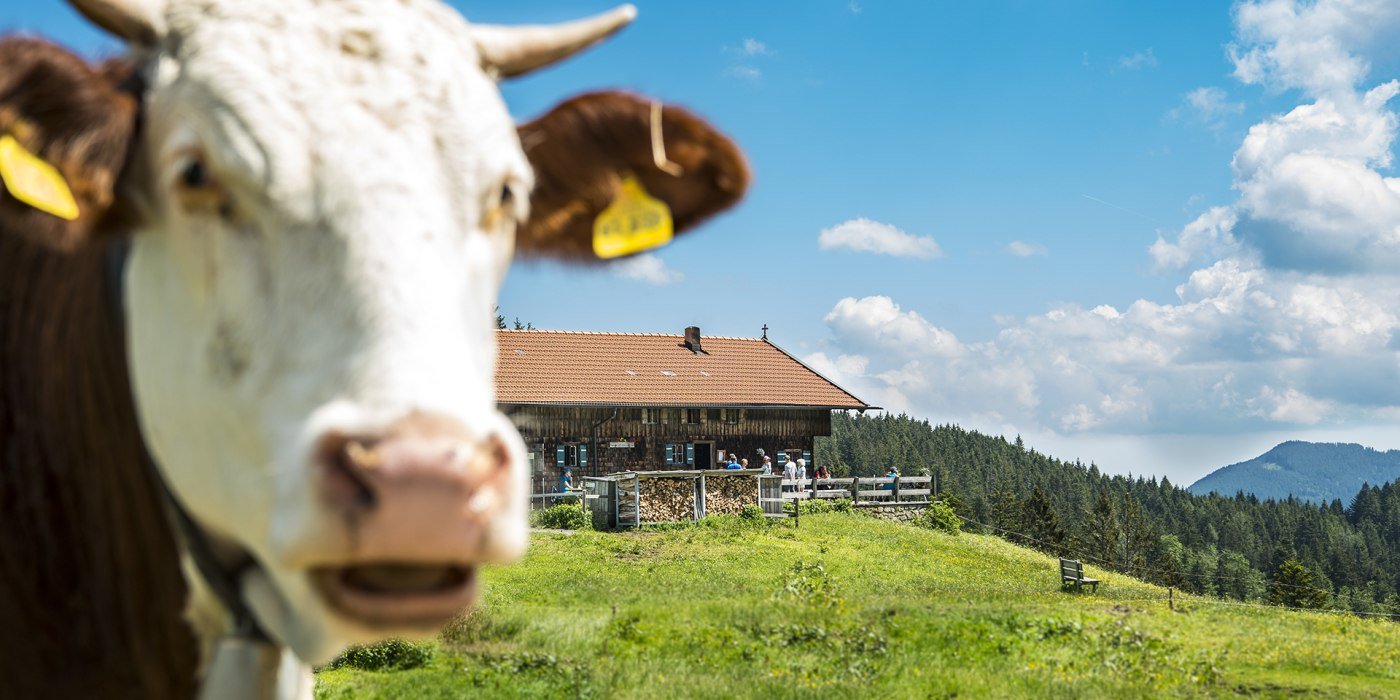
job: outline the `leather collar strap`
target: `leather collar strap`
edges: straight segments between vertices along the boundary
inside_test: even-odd
[[[233,629],[230,636],[258,643],[273,643],[242,597],[239,586],[242,575],[258,565],[248,552],[241,552],[238,562],[230,566],[220,560],[208,537],[179,502],[151,458],[148,451],[143,450],[144,460],[153,480],[158,486],[167,514],[206,584],[233,619]],[[124,288],[123,282],[130,243],[126,239],[112,244],[106,256],[105,273],[109,308],[112,318],[119,328],[125,329]]]

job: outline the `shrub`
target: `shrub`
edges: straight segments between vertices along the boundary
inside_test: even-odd
[[[522,629],[522,624],[514,620],[500,618],[479,607],[457,617],[446,626],[439,635],[440,640],[451,647],[468,647],[499,642],[508,642],[514,640]]]
[[[765,518],[762,508],[756,504],[748,504],[743,506],[739,515],[742,520],[751,521],[761,521]]]
[[[810,499],[799,501],[789,501],[783,504],[784,512],[791,516],[796,514],[796,508],[801,508],[801,515],[810,515],[834,512],[835,508],[832,501],[824,499]]]
[[[962,523],[952,508],[941,502],[935,502],[923,511],[913,522],[919,526],[954,535],[958,534]]]
[[[583,505],[577,504],[558,504],[541,511],[535,512],[532,516],[532,524],[536,527],[551,529],[574,530],[592,530],[592,517],[590,513]]]
[[[848,513],[855,512],[854,502],[846,498],[831,500],[831,509],[833,512]]]
[[[843,602],[838,587],[820,562],[808,563],[798,559],[794,564],[782,589],[784,595],[798,602],[817,607],[833,607]]]
[[[424,666],[432,660],[434,649],[431,644],[410,642],[395,637],[375,644],[351,647],[329,664],[328,668],[348,667],[370,671],[394,671],[411,669]]]

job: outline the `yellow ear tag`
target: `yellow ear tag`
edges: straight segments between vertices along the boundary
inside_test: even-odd
[[[665,203],[650,196],[633,176],[629,175],[623,178],[619,195],[595,220],[593,230],[593,249],[598,258],[609,259],[658,247],[669,243],[673,236],[673,224],[670,209]]]
[[[53,166],[27,150],[11,135],[0,136],[0,176],[10,194],[16,199],[36,209],[70,221],[77,219],[79,215],[78,205],[63,175]]]

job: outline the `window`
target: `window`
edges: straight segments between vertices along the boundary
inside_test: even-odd
[[[717,423],[721,422],[721,409],[708,409],[706,418],[707,422],[713,423]]]
[[[740,422],[741,416],[741,409],[722,409],[723,422],[729,425],[736,425]]]
[[[661,423],[661,414],[660,409],[650,408],[641,408],[641,423],[644,425],[655,425]]]
[[[699,425],[701,422],[701,410],[697,408],[693,408],[689,409],[683,409],[684,423],[687,425]]]
[[[588,445],[580,443],[557,443],[556,448],[556,467],[588,467]]]
[[[665,465],[672,466],[693,465],[695,461],[694,454],[694,443],[667,443],[664,449]]]

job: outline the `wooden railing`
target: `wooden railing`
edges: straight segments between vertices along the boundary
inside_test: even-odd
[[[553,505],[560,500],[569,498],[581,500],[585,497],[585,492],[581,487],[560,492],[544,493],[535,493],[531,495],[531,510],[541,510]]]
[[[786,480],[780,475],[763,475],[758,469],[743,470],[702,470],[625,472],[598,477],[583,477],[581,487],[567,494],[536,494],[540,505],[559,497],[581,495],[584,505],[593,513],[595,528],[624,528],[659,522],[696,521],[714,512],[736,512],[746,499],[754,498],[765,516],[781,518],[787,516],[787,502],[811,499],[849,499],[857,507],[925,507],[932,501],[932,478],[925,476]],[[754,478],[758,488],[712,492],[718,483]],[[666,488],[650,488],[642,482]],[[710,503],[711,497],[724,499]]]
[[[894,477],[861,477],[826,479],[782,479],[783,499],[788,500],[829,499],[850,499],[857,507],[898,506],[928,506],[933,496],[931,488],[932,478],[927,476],[898,476]]]

